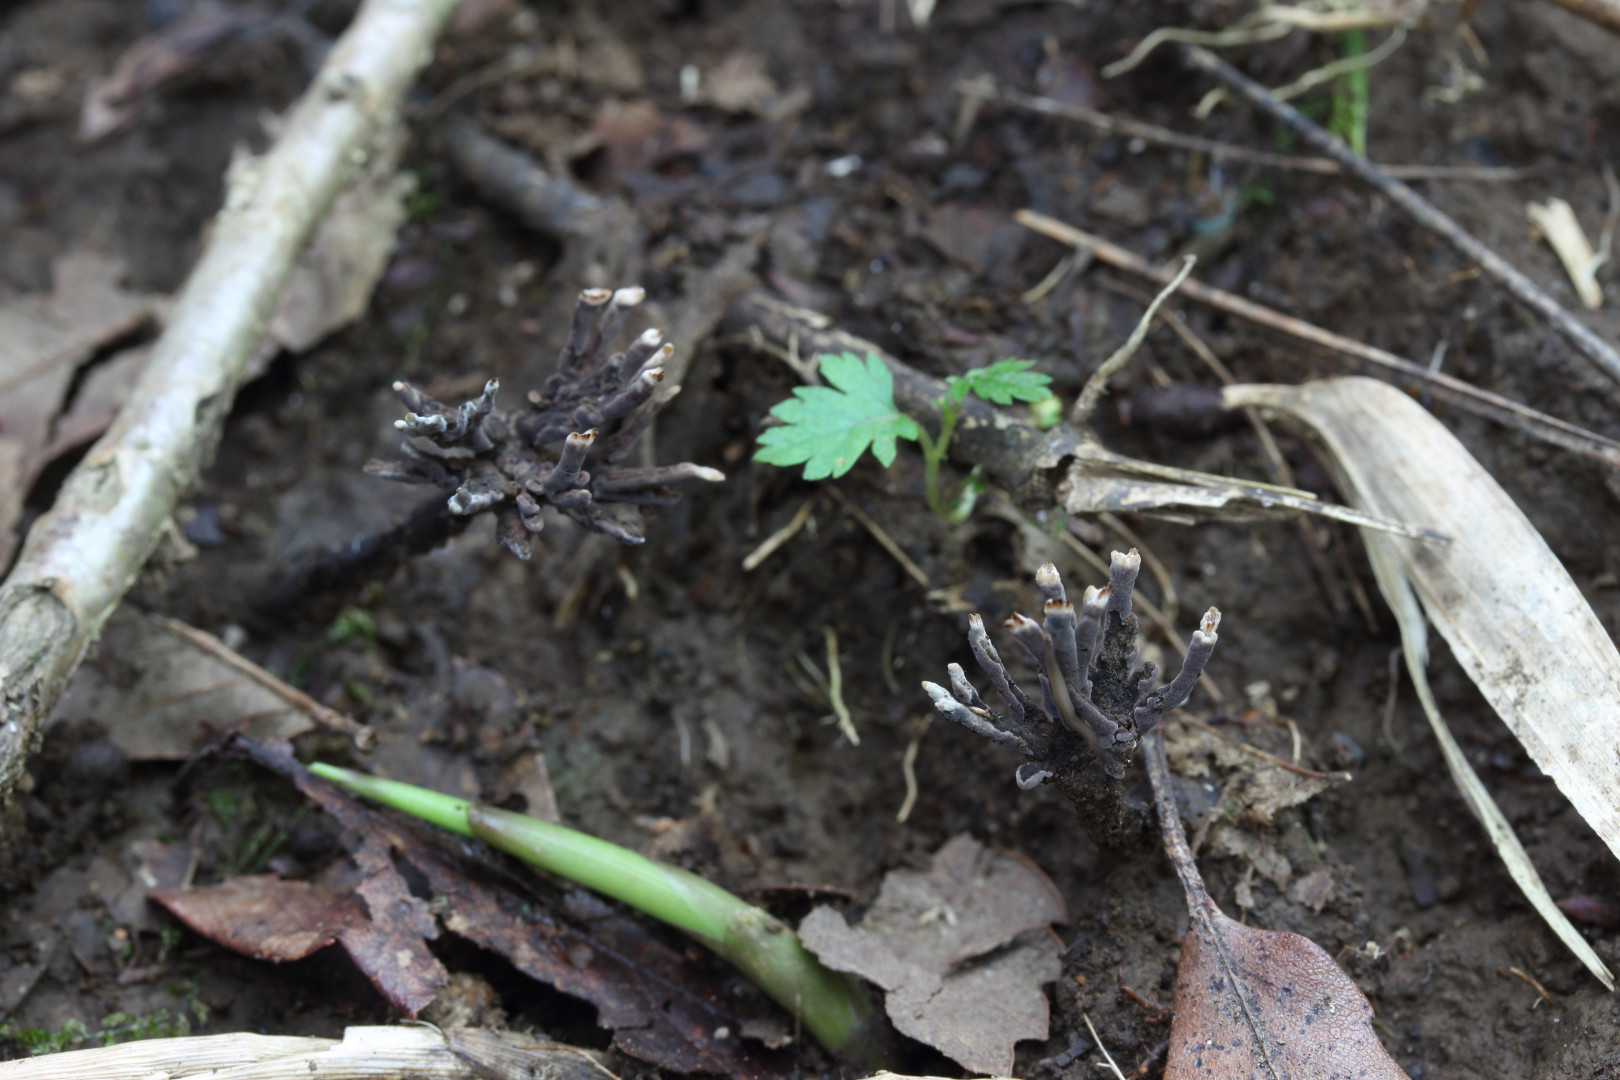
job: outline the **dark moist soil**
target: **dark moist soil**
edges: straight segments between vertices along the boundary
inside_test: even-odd
[[[949,530],[926,515],[914,452],[886,474],[868,460],[837,485],[892,533],[935,585],[926,594],[823,487],[748,460],[764,415],[795,383],[785,365],[733,341],[676,342],[696,359],[656,434],[657,457],[724,468],[730,481],[648,516],[648,543],[635,549],[549,527],[527,565],[496,548],[487,519],[441,550],[347,598],[370,614],[376,633],[335,640],[329,600],[264,615],[247,602],[274,567],[387,522],[420,493],[361,475],[362,462],[393,447],[391,380],[471,389],[493,374],[521,394],[551,362],[562,327],[535,315],[591,281],[557,279],[558,243],[531,234],[452,175],[429,127],[420,125],[408,164],[421,184],[390,269],[364,321],[300,358],[283,358],[241,393],[217,459],[183,511],[199,554],[149,572],[132,599],[216,633],[245,626],[244,653],[379,729],[377,763],[403,779],[486,797],[517,752],[544,750],[565,822],[635,848],[656,850],[737,889],[823,884],[870,900],[886,869],[918,863],[958,832],[1025,853],[1054,878],[1073,911],[1048,1043],[1020,1047],[1019,1076],[1095,1076],[1083,1010],[1124,1069],[1158,1076],[1167,1024],[1133,995],[1169,1002],[1186,910],[1158,847],[1100,851],[1054,789],[1019,792],[1010,756],[938,721],[921,738],[916,808],[901,825],[902,755],[928,705],[916,684],[968,656],[965,612],[1034,611],[1030,571],[1051,554],[991,513]],[[1351,181],[1208,162],[988,106],[959,142],[957,80],[974,75],[1192,131],[1188,111],[1209,88],[1164,57],[1110,83],[1094,74],[1155,26],[1229,23],[1240,5],[943,1],[928,31],[882,31],[877,0],[762,0],[744,5],[646,0],[515,7],[442,46],[416,105],[518,47],[536,50],[545,72],[488,85],[462,102],[491,129],[634,207],[645,237],[631,261],[666,319],[690,309],[686,284],[738,240],[761,239],[760,276],[919,367],[942,375],[1008,355],[1034,357],[1067,396],[1124,337],[1142,309],[1105,270],[1068,280],[1036,306],[1019,299],[1064,253],[1009,222],[1028,205],[1160,258],[1194,246],[1206,281],[1419,361],[1445,343],[1445,370],[1616,438],[1615,386],[1441,243]],[[1267,703],[1298,724],[1308,761],[1356,776],[1254,833],[1286,856],[1297,879],[1325,866],[1334,888],[1320,912],[1256,876],[1250,922],[1307,934],[1335,955],[1370,996],[1385,1045],[1412,1077],[1620,1077],[1620,1009],[1529,910],[1463,805],[1405,680],[1383,733],[1396,633],[1354,537],[1324,527],[1334,581],[1316,575],[1296,525],[1198,526],[1131,522],[1174,577],[1184,633],[1208,604],[1226,613],[1212,673],[1252,740],[1287,752],[1285,727],[1266,722]],[[222,826],[207,792],[224,791],[288,838],[273,867],[305,873],[339,854],[285,785],[244,765],[204,769],[176,801],[177,764],[128,765],[91,727],[56,728],[36,764],[30,862],[7,894],[3,969],[23,955],[17,913],[42,913],[67,945],[10,1020],[18,1028],[190,1009],[193,1030],[337,1035],[346,1024],[387,1022],[389,1010],[335,948],[279,968],[238,957],[116,903],[135,840],[194,838],[203,882],[240,868],[244,831]],[[265,147],[264,118],[300,93],[310,52],[284,35],[251,35],[145,106],[133,131],[91,149],[73,143],[79,95],[168,6],[98,0],[35,0],[1,16],[0,289],[43,290],[52,256],[86,243],[126,257],[135,289],[172,292],[195,257],[234,146]],[[1535,165],[1524,183],[1422,183],[1426,195],[1573,307],[1565,275],[1525,225],[1525,201],[1562,195],[1592,229],[1605,206],[1599,165],[1620,159],[1620,41],[1539,0],[1480,5],[1471,23],[1489,59],[1482,89],[1451,105],[1424,97],[1447,78],[1446,37],[1424,31],[1373,74],[1368,146],[1384,162]],[[1431,674],[1442,710],[1554,894],[1620,902],[1620,868],[1437,644]],[[1619,490],[1600,468],[1444,408],[1439,414],[1532,518],[1611,631],[1620,612]],[[1196,359],[1156,332],[1097,417],[1101,438],[1130,454],[1244,477],[1267,475],[1247,429],[1193,437],[1125,421],[1125,406],[1164,381],[1210,383]],[[708,73],[738,49],[760,57],[781,92],[803,91],[803,111],[771,120],[680,104],[682,65]],[[1189,305],[1185,314],[1242,380],[1296,382],[1343,366]],[[592,1009],[526,983],[492,957],[449,945],[450,965],[491,978],[513,1023],[600,1047]],[[799,658],[825,665],[822,626],[834,628],[859,747],[840,737]],[[1330,45],[1299,36],[1251,52],[1248,70],[1275,86],[1332,57]],[[1205,132],[1253,147],[1290,149],[1270,121],[1228,104]],[[1206,849],[1200,861],[1215,898],[1235,914],[1245,865]],[[740,560],[809,500],[810,525],[752,574]],[[588,139],[638,108],[663,121],[655,133]],[[1329,491],[1324,472],[1296,442],[1283,445],[1304,486]],[[1612,967],[1620,962],[1614,923],[1582,927]],[[310,21],[329,34],[344,25],[344,4],[316,3]],[[1374,627],[1346,598],[1352,576],[1371,598]],[[1620,340],[1614,306],[1587,322]],[[559,42],[577,57],[577,76],[557,75]],[[122,986],[118,970],[155,964],[156,975]],[[809,1050],[794,1059],[805,1073],[832,1068]],[[1097,579],[1062,561],[1071,589]],[[955,1068],[919,1051],[914,1070]],[[1127,546],[1097,526],[1096,546]],[[304,750],[342,756],[329,738]],[[1541,980],[1549,1003],[1511,969]]]

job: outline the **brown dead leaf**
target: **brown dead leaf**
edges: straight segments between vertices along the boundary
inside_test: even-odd
[[[399,926],[390,907],[405,902],[423,903],[398,888],[376,886],[375,875],[362,885],[359,894],[318,884],[282,880],[271,874],[238,877],[204,889],[152,892],[150,896],[197,933],[238,953],[277,963],[300,959],[339,941],[362,972],[393,1005],[412,1017],[432,1001],[437,990],[448,978],[448,973],[424,944],[422,928],[437,936],[436,926]]]
[[[120,259],[82,250],[66,253],[53,261],[53,291],[48,295],[26,295],[0,304],[0,486],[0,564],[8,563],[14,540],[11,531],[24,494],[59,446],[54,429],[79,366],[101,347],[137,329],[158,311],[157,297],[127,292],[119,284],[126,268]]]
[[[1167,853],[1186,894],[1190,920],[1177,975],[1174,1010],[1165,1075],[1166,1080],[1323,1080],[1352,1076],[1369,1080],[1402,1080],[1406,1075],[1385,1051],[1372,1026],[1372,1009],[1364,995],[1323,949],[1302,935],[1247,927],[1227,917],[1208,895],[1184,835],[1162,736],[1150,735],[1143,743]]]
[[[115,614],[104,627],[97,656],[79,669],[51,716],[52,723],[93,718],[105,727],[111,740],[133,761],[184,760],[219,732],[236,728],[260,738],[289,739],[315,728],[308,716],[237,669],[143,615],[126,608]]]
[[[1015,855],[990,851],[965,834],[952,839],[935,855],[928,873],[897,869],[886,876],[877,899],[859,926],[852,929],[832,907],[817,907],[798,929],[805,946],[830,968],[863,976],[885,989],[887,1014],[900,1032],[936,1048],[971,1071],[999,1075],[1010,1073],[1015,1042],[1048,1036],[1048,1004],[1040,987],[1060,975],[1059,943],[1048,926],[1068,919],[1064,902],[1048,878],[1030,862]]]

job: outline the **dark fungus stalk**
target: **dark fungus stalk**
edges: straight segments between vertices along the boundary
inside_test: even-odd
[[[670,485],[686,480],[721,481],[725,475],[714,469],[689,463],[646,468],[621,466],[659,411],[677,394],[678,387],[663,387],[663,365],[674,352],[659,330],[648,330],[621,352],[608,353],[628,314],[645,296],[640,287],[616,290],[588,289],[581,293],[557,368],[540,391],[529,393],[526,408],[495,409],[498,380],[489,380],[480,396],[452,409],[402,381],[393,386],[408,411],[395,425],[410,437],[402,446],[404,461],[368,461],[367,473],[409,483],[434,484],[452,492],[444,504],[449,514],[463,519],[487,510],[497,514],[499,541],[521,559],[533,554],[530,536],[543,528],[542,507],[548,503],[586,528],[634,545],[645,539],[635,524],[606,510],[602,503],[669,505],[682,498]],[[554,459],[539,448],[562,442]]]
[[[1141,558],[1134,548],[1128,553],[1113,552],[1109,585],[1086,588],[1079,610],[1067,600],[1060,575],[1050,562],[1036,573],[1036,588],[1045,601],[1044,625],[1016,612],[1003,624],[1023,647],[1035,669],[1040,691],[1038,704],[1013,681],[977,614],[970,617],[968,639],[976,660],[1004,703],[1005,713],[986,705],[957,663],[949,665],[951,689],[927,681],[922,684],[940,714],[1033,759],[1017,768],[1017,786],[1028,791],[1051,779],[1074,802],[1082,820],[1100,843],[1116,847],[1134,838],[1148,822],[1146,803],[1127,800],[1122,780],[1142,738],[1190,695],[1215,647],[1221,612],[1210,607],[1192,638],[1180,671],[1170,684],[1152,690],[1157,670],[1152,662],[1137,664],[1137,622],[1131,602]]]

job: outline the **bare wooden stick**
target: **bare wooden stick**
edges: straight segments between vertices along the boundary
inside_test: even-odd
[[[1620,444],[1590,431],[1377,348],[1334,333],[1188,277],[1178,290],[1181,295],[1320,347],[1376,365],[1399,376],[1401,381],[1418,382],[1437,397],[1465,410],[1620,470]],[[1113,267],[1164,285],[1173,278],[1173,272],[1156,267],[1124,248],[1051,217],[1024,208],[1014,216],[1024,226],[1058,241],[1091,250],[1097,259]]]
[[[140,380],[116,421],[65,481],[53,508],[36,522],[11,573],[0,587],[0,804],[8,804],[43,722],[88,648],[162,537],[177,502],[211,457],[250,355],[262,336],[296,257],[348,178],[393,118],[416,73],[430,60],[434,41],[455,0],[367,0],[287,120],[283,133],[267,156],[232,168],[226,202]],[[0,839],[0,866],[8,862],[8,842]]]
[[[1620,381],[1620,352],[1582,323],[1530,279],[1411,188],[1355,152],[1349,146],[1205,48],[1187,44],[1182,52],[1192,66],[1212,76],[1283,123],[1410,215],[1413,219],[1451,243],[1464,257],[1476,263],[1523,304],[1538,314],[1612,377]]]

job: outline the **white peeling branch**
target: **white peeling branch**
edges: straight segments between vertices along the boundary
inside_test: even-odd
[[[341,189],[368,157],[379,134],[396,115],[406,90],[431,57],[434,40],[457,0],[367,0],[285,123],[283,133],[265,157],[232,168],[225,203],[140,381],[116,421],[66,480],[53,508],[32,526],[18,561],[0,588],[0,805],[8,804],[49,710],[169,525],[174,506],[211,458],[251,353],[266,330],[295,259]],[[0,840],[0,866],[9,860]]]
[[[465,1028],[443,1031],[429,1025],[385,1027],[349,1027],[341,1040],[244,1033],[144,1040],[113,1046],[73,1051],[0,1064],[0,1078],[7,1080],[309,1080],[391,1080],[403,1076],[424,1080],[523,1080],[540,1075],[560,1080],[619,1080],[591,1052],[517,1033]]]

